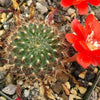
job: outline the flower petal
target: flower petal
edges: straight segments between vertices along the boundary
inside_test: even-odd
[[[76,5],[82,2],[84,0],[74,0],[73,3],[75,5]]]
[[[86,54],[84,53],[86,52],[82,53],[84,52],[80,53],[79,53],[77,57],[77,62],[85,69],[90,65],[92,61],[91,57]]]
[[[92,55],[100,57],[100,49],[92,51],[91,52]]]
[[[85,50],[89,50],[89,49],[85,43],[82,43],[85,41],[82,41],[77,37],[78,36],[71,33],[67,33],[65,36],[65,37],[68,42],[72,43],[76,51],[77,51],[81,52]]]
[[[92,65],[95,66],[97,66],[97,62],[94,58],[92,61]]]
[[[61,4],[63,7],[67,7],[72,6],[74,0],[62,0],[61,3]]]
[[[94,39],[97,39],[95,40],[100,41],[100,24],[95,17],[91,14],[89,15],[88,16],[85,23],[85,28],[88,30],[92,29],[90,30],[93,31],[94,31]],[[88,32],[88,34],[89,34],[89,33]],[[91,34],[91,33],[90,32],[90,34]]]
[[[19,97],[14,100],[23,100],[21,99]]]
[[[76,51],[81,52],[85,51],[85,50],[81,44],[77,41],[77,42],[73,44],[75,45],[73,45]]]
[[[79,40],[77,36],[71,33],[67,33],[65,36],[65,38],[66,38],[68,42],[73,43],[75,43]]]
[[[82,15],[88,14],[88,5],[86,1],[84,1],[82,2],[77,5],[79,14]]]
[[[95,57],[95,59],[97,62],[100,68],[100,57]]]
[[[95,6],[96,6],[100,5],[100,0],[87,0],[89,3]]]
[[[87,45],[85,41],[79,41],[80,45],[84,48],[84,50],[88,51],[86,52],[90,51],[90,50]]]
[[[80,39],[86,39],[84,38],[85,36],[85,29],[84,28],[77,19],[75,19],[71,22],[71,26],[74,31]]]

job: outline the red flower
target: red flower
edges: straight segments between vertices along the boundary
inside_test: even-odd
[[[14,100],[23,100],[21,99],[19,97]]]
[[[85,27],[83,27],[77,19],[74,19],[71,24],[72,29],[74,30],[75,34],[71,34],[69,33],[65,35],[65,36],[67,40],[68,41],[73,44],[73,46],[78,53],[77,57],[76,58],[78,63],[82,66],[84,67],[82,68],[86,68],[91,64],[93,64],[95,67],[98,63],[100,66],[100,24],[95,17],[92,14],[88,15],[88,16],[85,23]]]
[[[64,7],[68,7],[74,5],[75,8],[78,8],[80,16],[81,15],[83,15],[88,13],[88,3],[92,4],[92,5],[96,6],[100,5],[100,0],[62,0],[61,3],[62,6]]]

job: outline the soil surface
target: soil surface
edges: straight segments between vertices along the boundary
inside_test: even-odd
[[[77,18],[83,26],[84,26],[86,18],[91,12],[100,22],[100,7],[96,7],[89,5],[88,15],[80,15],[78,14],[78,10],[76,9],[72,6],[68,8],[63,8],[60,4],[61,0],[0,0],[0,100],[54,100],[88,100],[84,98],[89,91],[90,89],[93,85],[99,73],[100,68],[98,66],[94,67],[91,65],[86,69],[82,68],[77,62],[74,62],[68,63],[66,59],[67,59],[75,54],[76,52],[72,46],[65,38],[65,34],[74,32],[71,28],[71,23],[74,18]],[[24,39],[30,35],[21,36],[16,34],[20,31],[20,26],[25,32],[26,28],[31,24],[29,23],[32,23],[36,25],[37,30],[34,30],[39,33],[38,30],[40,30],[39,24],[46,26],[47,29],[50,28],[50,32],[51,32],[55,33],[55,37],[54,42],[51,34],[47,38],[50,36],[50,41],[52,40],[54,44],[53,45],[55,54],[56,55],[50,56],[50,53],[46,53],[51,57],[51,59],[55,58],[55,62],[48,61],[48,59],[46,60],[46,64],[43,65],[47,67],[46,70],[41,69],[36,72],[34,71],[34,67],[30,65],[26,67],[24,67],[25,62],[26,62],[24,57],[20,58],[20,52],[21,48],[15,57],[14,52],[15,47],[12,44],[13,40],[15,43],[19,37],[20,38],[21,37],[21,43],[26,45],[26,46],[30,45],[31,41],[27,43],[29,44],[22,43]],[[100,100],[100,78],[97,85],[96,83],[95,89],[92,90],[92,94],[89,100]],[[36,48],[39,48],[42,42],[41,43],[37,43],[40,40],[36,41]],[[35,64],[38,68],[41,64],[38,59],[38,63]],[[20,64],[16,66],[16,62],[21,62]],[[41,57],[36,55],[35,55],[37,59],[36,60],[37,62],[38,57]],[[16,61],[17,55],[20,59],[20,61],[17,59]],[[44,29],[43,31],[45,35],[46,33]],[[58,43],[56,47],[55,43]],[[46,35],[43,39],[45,40]],[[42,60],[42,61],[46,59],[47,58],[43,59]],[[38,38],[38,35],[34,35],[37,36]],[[34,60],[33,58],[32,61]]]

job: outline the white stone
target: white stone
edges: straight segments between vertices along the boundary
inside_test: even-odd
[[[46,13],[48,11],[47,7],[38,2],[36,3],[36,7],[41,13],[42,14]]]
[[[69,90],[71,86],[69,82],[66,82],[65,85],[66,85]]]
[[[16,89],[16,85],[10,84],[8,86],[2,89],[2,93],[3,92],[9,95],[13,95],[15,93]]]
[[[68,10],[68,14],[71,15],[74,13],[75,13],[75,9],[69,8]]]
[[[29,6],[32,4],[32,0],[28,0],[27,3],[28,7]]]
[[[30,92],[29,90],[24,90],[24,96],[27,97],[29,96]]]
[[[19,85],[23,85],[23,81],[21,80],[19,80],[18,83]]]

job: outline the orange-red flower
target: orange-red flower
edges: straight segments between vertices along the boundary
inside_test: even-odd
[[[88,15],[88,16],[85,23],[85,27],[83,27],[77,19],[74,19],[71,24],[71,26],[75,33],[73,34],[69,33],[65,35],[65,36],[67,40],[68,41],[73,44],[73,46],[78,53],[77,57],[76,58],[77,62],[82,66],[84,67],[82,68],[86,68],[91,64],[95,66],[99,64],[100,66],[100,24],[95,17],[92,14]]]
[[[17,100],[22,100],[22,99],[18,97],[19,98],[14,99]]]
[[[75,8],[78,8],[79,14],[82,15],[89,13],[88,12],[88,3],[90,3],[92,5],[96,6],[100,5],[100,0],[62,0],[61,3],[62,6],[64,7],[68,7],[74,5]]]

